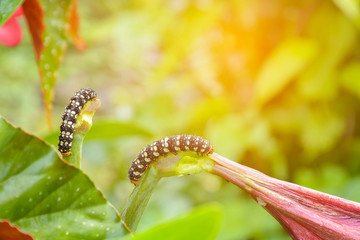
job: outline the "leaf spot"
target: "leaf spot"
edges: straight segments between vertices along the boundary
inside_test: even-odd
[[[50,71],[46,73],[46,75],[47,77],[51,77],[52,75],[52,73]]]
[[[46,36],[44,40],[44,42],[45,46],[49,45],[49,44],[51,40],[52,39],[48,36]]]
[[[52,55],[57,55],[57,50],[56,49],[52,49],[51,52]]]

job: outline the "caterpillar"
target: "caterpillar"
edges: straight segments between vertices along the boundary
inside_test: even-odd
[[[60,127],[60,133],[59,140],[58,149],[63,156],[67,156],[71,154],[71,148],[75,126],[77,121],[77,117],[80,113],[82,109],[87,102],[96,98],[97,96],[96,92],[92,89],[88,88],[84,88],[75,93],[75,95],[71,99],[69,104],[65,107],[65,111],[62,117],[62,123]]]
[[[166,156],[170,153],[176,154],[180,151],[191,151],[195,152],[199,154],[206,155],[210,154],[214,152],[212,145],[205,139],[201,137],[193,135],[176,135],[174,136],[166,137],[156,141],[149,145],[141,151],[137,157],[132,163],[130,168],[128,172],[128,176],[131,182],[136,185],[141,178],[145,171],[150,165],[152,162],[157,161],[160,156]]]

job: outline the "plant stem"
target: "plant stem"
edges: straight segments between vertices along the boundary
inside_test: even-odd
[[[156,186],[160,179],[155,168],[152,167],[146,172],[138,184],[134,189],[130,196],[128,201],[122,214],[122,219],[132,231],[135,231],[137,227],[142,215],[153,192]]]
[[[82,151],[82,147],[83,141],[86,135],[86,132],[85,134],[81,133],[77,133],[75,132],[73,136],[72,149],[72,154],[71,154],[68,156],[64,156],[64,159],[70,163],[73,164],[79,168],[81,167]]]
[[[122,214],[122,219],[131,230],[133,232],[135,231],[144,211],[151,196],[157,184],[162,177],[197,174],[205,170],[211,173],[215,163],[207,156],[203,156],[190,152],[185,152],[175,155],[171,155],[160,159],[152,164],[152,165],[144,174],[136,187],[131,194]]]

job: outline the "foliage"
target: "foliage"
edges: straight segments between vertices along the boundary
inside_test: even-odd
[[[3,0],[0,6],[0,27],[20,5],[23,10],[32,39],[39,71],[41,83],[41,88],[46,108],[48,124],[51,130],[51,119],[53,95],[53,90],[58,73],[58,69],[63,57],[66,48],[68,44],[67,41],[71,39],[78,48],[83,49],[84,45],[78,33],[77,0],[63,0],[58,4],[54,4],[52,0]]]
[[[91,181],[83,172],[59,158],[58,153],[48,144],[18,128],[14,127],[1,117],[0,122],[1,135],[0,140],[0,166],[2,170],[0,177],[0,218],[9,220],[37,239],[77,239],[85,237],[89,239],[113,239],[118,236],[124,234],[122,224],[118,214]]]
[[[1,1],[0,4],[1,13],[0,16],[0,25],[3,25],[11,16],[15,10],[16,9],[20,6],[23,1],[24,0],[15,0],[13,1]]]
[[[137,234],[132,238],[129,236],[123,239],[131,239],[135,240],[148,239],[180,240],[182,239],[195,240],[200,239],[209,240],[215,238],[219,229],[221,222],[222,211],[220,207],[214,204],[212,205],[203,206],[185,215],[169,221],[149,229],[146,231]]]

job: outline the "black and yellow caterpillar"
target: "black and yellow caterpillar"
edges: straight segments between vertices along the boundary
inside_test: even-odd
[[[60,127],[60,133],[59,140],[58,149],[62,155],[67,156],[71,154],[71,148],[75,126],[77,121],[77,117],[80,113],[82,109],[87,102],[96,98],[97,96],[96,92],[92,89],[88,88],[83,88],[74,95],[71,99],[69,104],[65,107],[65,111],[62,117],[62,123]]]
[[[140,153],[137,158],[133,161],[128,173],[130,181],[136,185],[141,178],[145,171],[150,165],[152,162],[156,161],[161,156],[167,156],[169,153],[176,154],[181,151],[192,151],[204,155],[210,154],[214,152],[212,145],[205,139],[201,137],[193,135],[176,135],[174,136],[166,137],[156,141],[149,145],[144,149]]]

